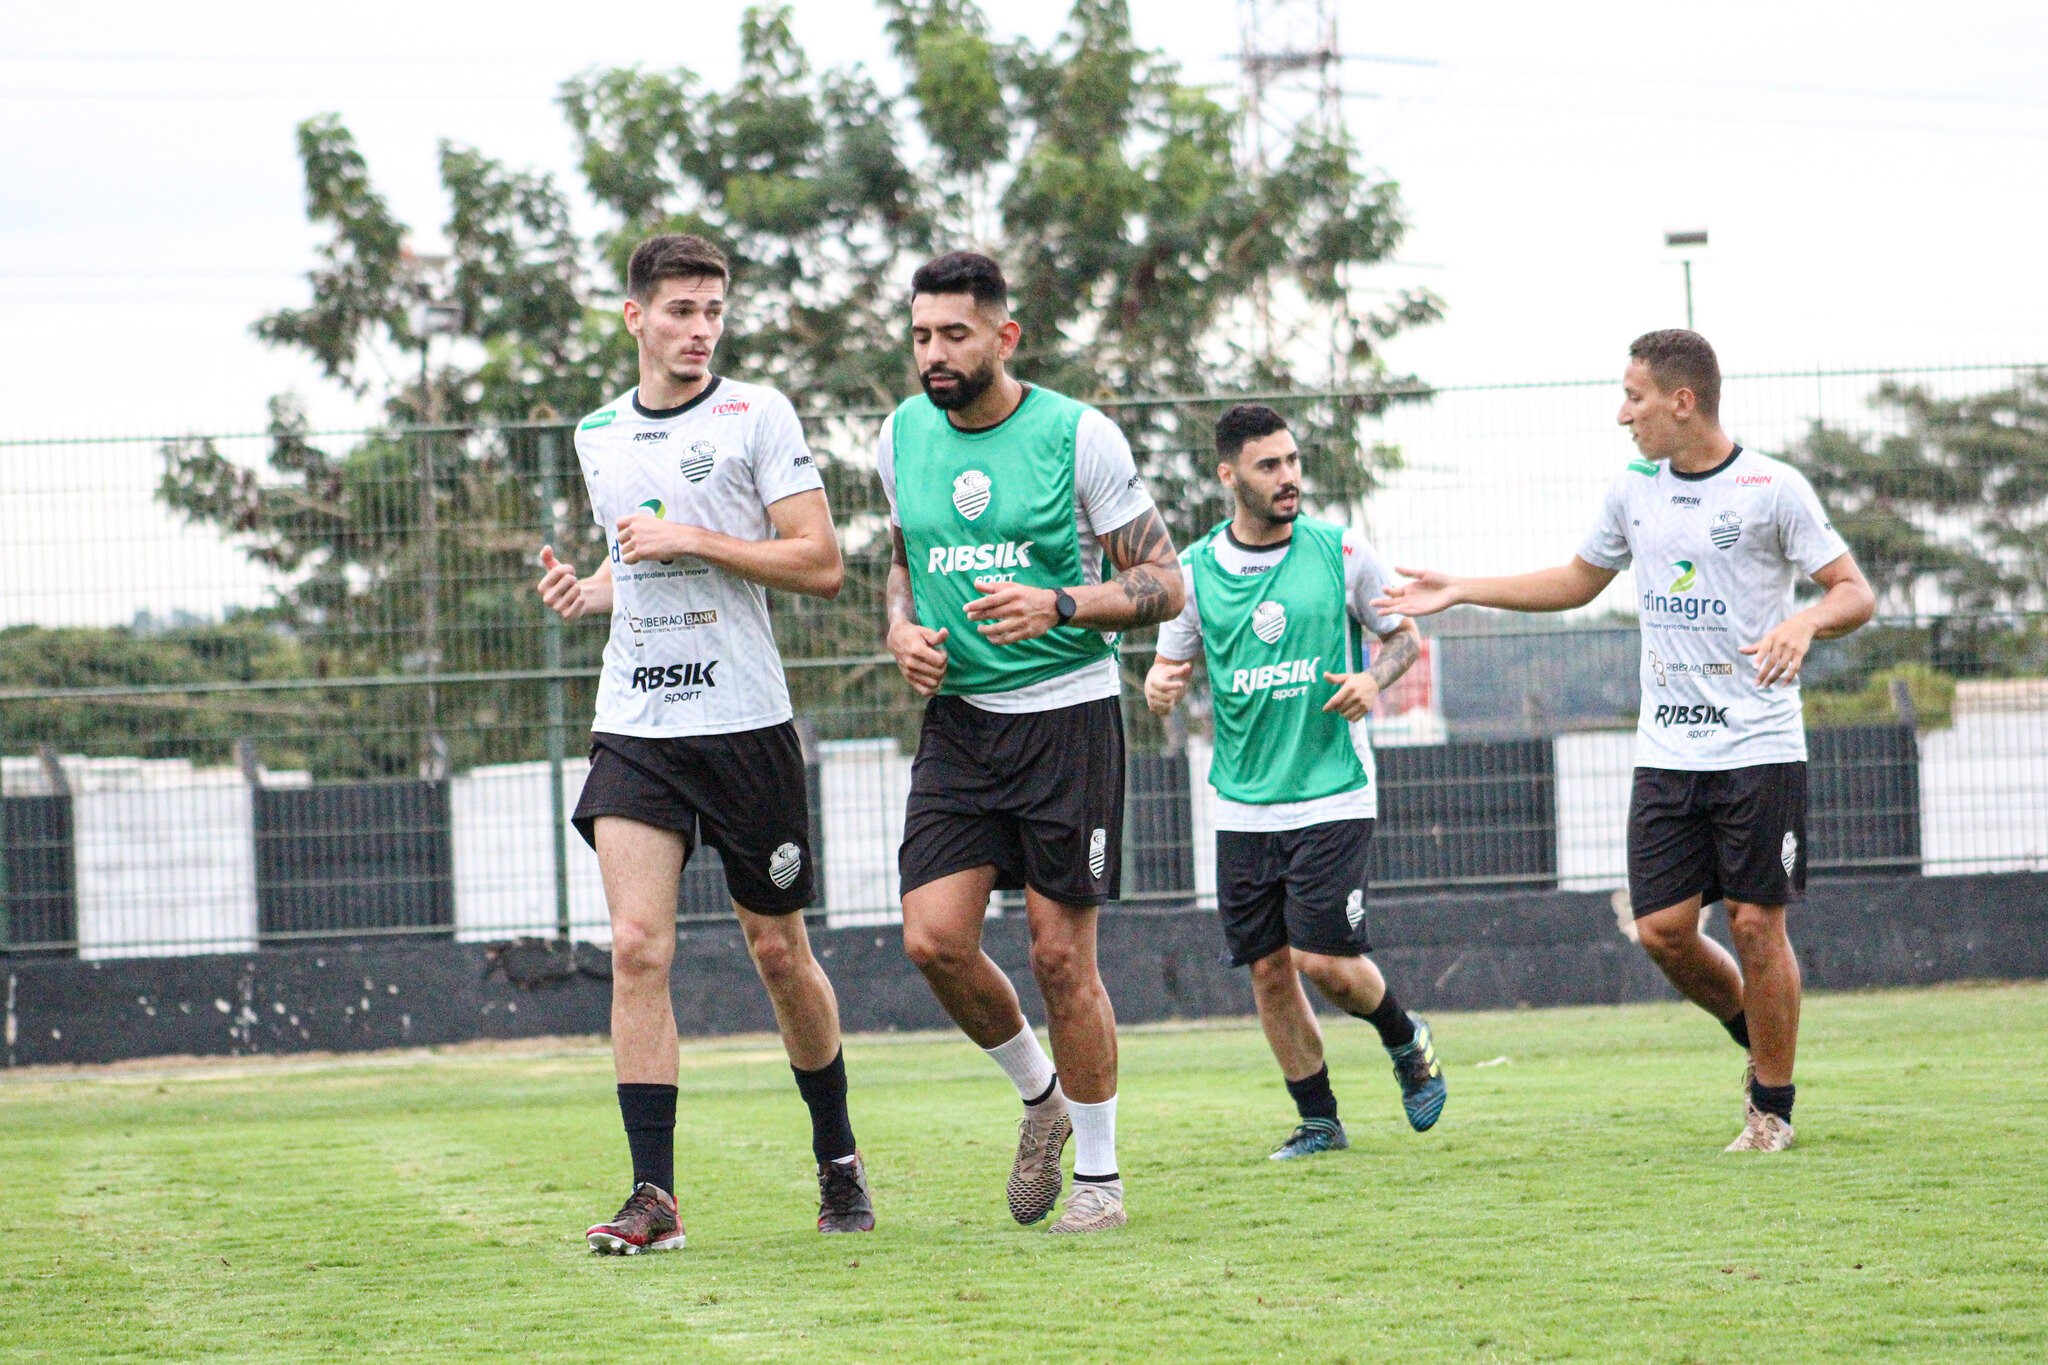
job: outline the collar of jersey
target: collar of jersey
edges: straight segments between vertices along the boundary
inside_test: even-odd
[[[996,432],[1022,412],[1037,390],[1035,385],[1024,383],[1023,393],[1017,406],[998,422],[985,427],[966,429],[955,426],[948,415],[945,419],[947,429],[956,437],[966,439],[980,439]]]
[[[1739,443],[1734,445],[1730,455],[1717,465],[1707,470],[1691,473],[1681,472],[1667,462],[1666,466],[1676,479],[1695,482],[1710,479],[1729,468],[1744,452]]]
[[[1231,524],[1226,522],[1222,529],[1227,543],[1238,552],[1248,555],[1282,555],[1292,547],[1292,530],[1286,540],[1258,546],[1248,545],[1236,538]]]
[[[631,396],[631,403],[634,410],[642,418],[659,421],[671,419],[684,414],[706,401],[721,385],[722,377],[713,375],[704,389],[697,395],[681,405],[664,409],[651,409],[641,404],[637,384]]]

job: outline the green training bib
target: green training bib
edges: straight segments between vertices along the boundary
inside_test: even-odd
[[[1271,572],[1251,575],[1229,573],[1215,559],[1215,545],[1229,523],[1217,526],[1182,556],[1192,571],[1214,709],[1215,740],[1210,779],[1220,796],[1247,805],[1309,800],[1362,788],[1370,778],[1353,744],[1350,726],[1340,714],[1321,710],[1338,689],[1324,680],[1324,672],[1348,673],[1363,667],[1362,643],[1353,629],[1346,601],[1342,527],[1303,516],[1295,520],[1291,548]]]
[[[1115,636],[1067,626],[1013,645],[991,645],[964,612],[967,603],[981,597],[976,580],[1003,579],[1046,589],[1083,584],[1075,499],[1076,432],[1086,405],[1041,387],[1029,387],[1018,409],[1002,424],[981,432],[961,432],[922,394],[898,407],[892,425],[896,501],[919,622],[929,629],[946,628],[949,661],[941,692],[968,695],[1010,691],[1074,672],[1113,654]]]

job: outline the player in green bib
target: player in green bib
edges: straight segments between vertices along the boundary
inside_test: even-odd
[[[1427,1024],[1401,1007],[1370,957],[1364,922],[1368,853],[1377,811],[1376,773],[1362,723],[1380,696],[1419,656],[1420,637],[1412,623],[1369,606],[1389,581],[1385,567],[1362,538],[1340,526],[1300,515],[1300,455],[1283,419],[1269,407],[1239,404],[1221,417],[1216,434],[1220,479],[1235,494],[1236,513],[1182,555],[1187,604],[1162,630],[1145,689],[1150,709],[1164,717],[1186,693],[1198,653],[1205,655],[1215,724],[1210,779],[1216,793],[1217,901],[1234,965],[1249,965],[1258,1014],[1299,1114],[1298,1127],[1271,1155],[1288,1160],[1348,1147],[1324,1057],[1323,1037],[1300,981],[1305,974],[1331,1003],[1372,1024],[1392,1059],[1408,1121],[1419,1132],[1437,1122],[1447,1094]],[[1365,667],[1364,632],[1384,642],[1377,662]]]
[[[1125,756],[1115,633],[1166,619],[1181,609],[1181,580],[1165,526],[1138,476],[1127,440],[1100,411],[1006,373],[1020,335],[998,264],[977,253],[953,253],[924,265],[912,279],[912,338],[923,394],[905,401],[883,426],[877,468],[892,510],[894,557],[888,584],[888,643],[907,682],[928,700],[908,798],[900,865],[905,947],[952,1018],[1007,1073],[1025,1106],[1007,1193],[1012,1216],[1027,1225],[1048,1217],[1062,1187],[1061,1153],[1071,1135],[1076,1147],[1073,1194],[1051,1232],[1097,1232],[1127,1221],[1115,1153],[1116,1047],[1113,1011],[1096,968],[1096,909],[1119,894]],[[1024,890],[1034,974],[1045,1002],[1053,1057],[1039,1045],[1008,978],[981,949],[982,918],[995,888]]]

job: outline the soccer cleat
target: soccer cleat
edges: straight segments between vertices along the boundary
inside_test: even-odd
[[[649,1183],[636,1184],[628,1199],[612,1220],[589,1228],[585,1238],[593,1254],[634,1255],[646,1252],[681,1250],[685,1243],[685,1233],[678,1216],[676,1202],[670,1194]]]
[[[1751,1104],[1751,1096],[1756,1074],[1753,1058],[1746,1054],[1741,1086],[1745,1120],[1746,1124]]]
[[[1048,1216],[1057,1202],[1062,1184],[1061,1156],[1073,1130],[1069,1115],[1063,1104],[1050,1112],[1035,1115],[1028,1107],[1020,1122],[1017,1152],[1006,1188],[1010,1213],[1019,1224],[1035,1224]]]
[[[1776,1115],[1759,1109],[1752,1104],[1747,1107],[1745,1127],[1740,1135],[1725,1148],[1725,1152],[1780,1152],[1790,1147],[1794,1140],[1794,1129],[1790,1123]]]
[[[1269,1159],[1275,1161],[1296,1159],[1348,1148],[1348,1139],[1340,1121],[1333,1118],[1308,1118],[1301,1121],[1290,1137],[1270,1154]]]
[[[1103,1182],[1084,1181],[1076,1179],[1065,1212],[1048,1230],[1049,1234],[1089,1233],[1108,1230],[1124,1226],[1128,1222],[1123,1200],[1123,1187],[1120,1179]]]
[[[1407,1015],[1415,1030],[1415,1036],[1408,1045],[1388,1049],[1402,1093],[1403,1108],[1414,1131],[1426,1131],[1437,1122],[1447,1098],[1447,1089],[1434,1052],[1432,1035],[1425,1021],[1411,1012]]]
[[[862,1158],[856,1153],[850,1161],[827,1161],[818,1166],[820,1204],[817,1225],[820,1233],[869,1232],[875,1225],[871,1198]]]

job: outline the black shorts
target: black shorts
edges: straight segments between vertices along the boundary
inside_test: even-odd
[[[1371,951],[1364,920],[1369,848],[1375,821],[1363,818],[1333,821],[1284,832],[1217,831],[1218,905],[1233,967],[1247,965],[1286,947],[1329,956],[1358,956]]]
[[[1108,698],[1047,711],[1012,714],[986,711],[957,696],[941,695],[928,702],[913,770],[899,863],[902,893],[963,870],[993,865],[999,890],[1029,888],[1066,905],[1097,906],[1120,895],[1121,833],[1125,776],[1125,745],[1119,700]]]
[[[666,738],[647,738],[593,733],[590,770],[573,818],[577,831],[595,848],[594,823],[599,816],[617,816],[683,834],[685,866],[698,838],[719,851],[729,892],[734,902],[755,913],[773,915],[796,912],[813,901],[814,887],[805,766],[800,742],[792,722],[734,733]]]
[[[1700,896],[1703,904],[1725,899],[1766,906],[1794,904],[1803,898],[1807,864],[1807,771],[1805,762],[1784,762],[1718,772],[1636,768],[1628,825],[1629,895],[1637,918]]]

